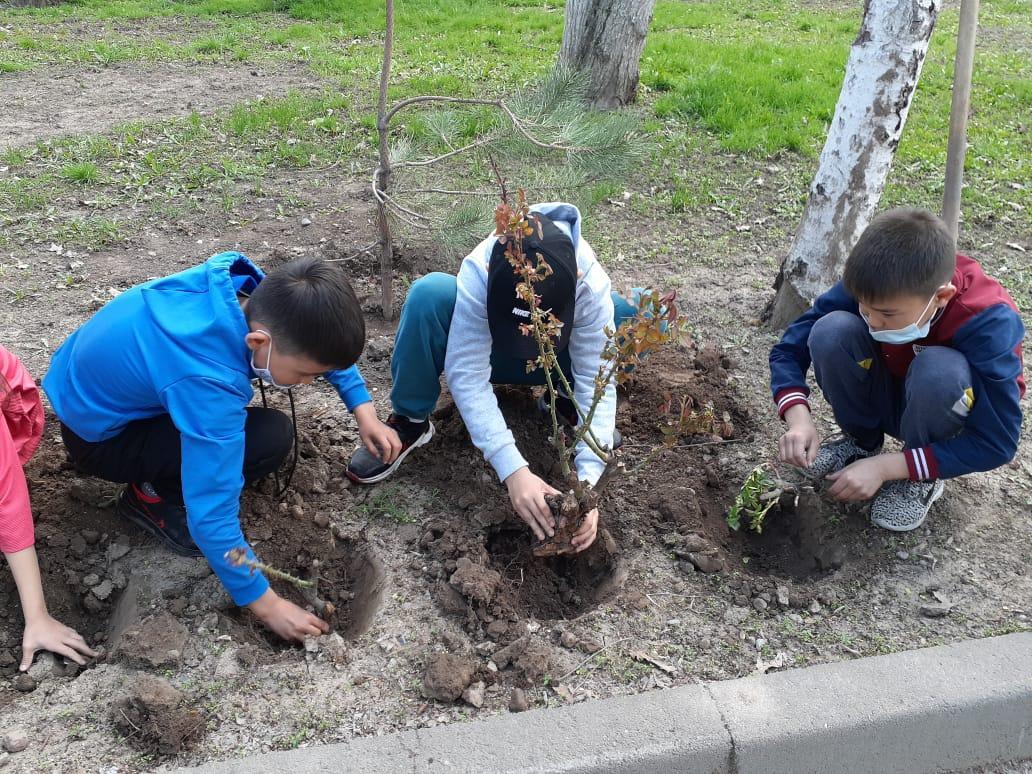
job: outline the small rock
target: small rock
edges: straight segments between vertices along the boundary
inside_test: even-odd
[[[92,588],[100,583],[100,577],[95,573],[90,573],[83,577],[82,583],[85,587]]]
[[[724,622],[731,626],[740,626],[751,616],[751,612],[747,607],[733,606],[724,613]]]
[[[323,513],[316,513],[312,519],[314,524],[319,527],[324,528],[328,527],[330,522],[329,518]]]
[[[922,604],[919,608],[919,611],[922,616],[930,618],[939,618],[946,617],[953,607],[951,604],[937,603]]]
[[[303,508],[299,505],[295,504],[290,507],[290,513],[292,517],[296,520],[303,520],[305,517],[305,513]]]
[[[394,346],[394,342],[392,337],[382,336],[368,339],[364,350],[364,354],[367,360],[374,361],[386,360],[391,356]]]
[[[734,604],[738,606],[744,607],[749,605],[750,603],[749,597],[744,594],[736,594],[733,599]]]
[[[36,680],[26,673],[20,673],[13,678],[13,687],[18,691],[25,693],[31,692],[35,690],[37,686]]]
[[[789,592],[787,588],[783,586],[778,586],[776,590],[776,599],[779,606],[787,608],[790,604]]]
[[[100,531],[92,530],[87,529],[80,533],[85,541],[89,545],[94,545],[100,540]]]
[[[818,593],[817,598],[822,604],[830,607],[836,604],[839,598],[838,593],[832,589],[827,589]]]
[[[112,543],[108,545],[106,552],[106,557],[108,562],[113,562],[125,556],[130,550],[130,546],[120,543]]]
[[[753,607],[759,612],[762,612],[766,610],[769,604],[761,597],[757,597],[752,600]]]
[[[560,637],[560,643],[565,647],[572,649],[576,648],[580,641],[578,637],[570,631],[564,631]]]
[[[694,553],[689,553],[688,558],[697,569],[701,572],[709,574],[720,572],[724,566],[723,561],[719,556]]]
[[[908,560],[910,556],[909,552],[903,550],[899,550],[896,555],[901,560]]]
[[[91,589],[91,593],[101,600],[106,600],[111,594],[114,589],[114,587],[110,579],[105,579]]]
[[[29,738],[27,734],[24,730],[17,728],[12,728],[3,735],[2,742],[3,749],[10,753],[18,753],[26,749],[29,744]]]
[[[483,706],[485,698],[485,684],[482,680],[468,686],[461,696],[463,700],[472,706],[479,709]]]
[[[10,649],[2,649],[0,652],[0,667],[6,667],[14,665],[17,660]]]
[[[102,611],[104,608],[104,603],[92,594],[88,592],[83,599],[83,605],[88,611],[96,613]]]
[[[522,712],[529,709],[529,702],[524,690],[520,688],[514,688],[511,694],[508,707],[510,712]]]
[[[485,627],[485,634],[493,639],[498,639],[505,635],[509,628],[509,624],[505,621],[499,620],[494,620]]]
[[[312,225],[312,221],[309,217],[305,216],[300,219],[300,226],[305,227]]]
[[[822,609],[821,604],[817,600],[813,600],[810,604],[808,608],[809,612],[816,614],[820,613]]]

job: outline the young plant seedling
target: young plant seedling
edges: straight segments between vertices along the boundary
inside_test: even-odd
[[[753,469],[747,477],[735,499],[734,503],[728,513],[726,519],[729,527],[737,532],[742,526],[744,521],[746,527],[757,533],[762,533],[765,518],[772,508],[777,505],[783,493],[796,491],[795,485],[782,480],[775,475],[768,464],[764,463]]]
[[[313,607],[318,615],[324,619],[328,619],[335,611],[335,605],[318,597],[318,587],[320,563],[316,559],[311,562],[310,579],[303,579],[271,566],[256,559],[249,558],[246,549],[241,547],[226,552],[225,557],[233,566],[247,566],[252,573],[259,571],[270,577],[285,581],[295,586],[305,598]]]
[[[534,337],[539,355],[526,364],[528,373],[541,368],[545,376],[547,401],[552,425],[551,440],[557,452],[562,473],[563,494],[547,498],[556,524],[555,535],[533,549],[536,556],[550,556],[572,552],[571,538],[576,534],[586,514],[597,508],[602,491],[624,468],[618,453],[600,442],[592,428],[592,422],[597,408],[608,390],[631,379],[633,370],[648,353],[677,339],[686,328],[678,318],[674,292],[661,294],[657,291],[642,295],[635,316],[622,324],[618,331],[607,330],[609,341],[601,356],[602,363],[594,380],[592,399],[586,410],[574,401],[579,422],[571,431],[561,425],[557,409],[559,390],[571,396],[576,393],[559,366],[556,345],[563,324],[550,310],[542,309],[535,286],[553,273],[551,267],[539,254],[527,255],[524,246],[525,239],[541,231],[540,218],[530,211],[524,191],[519,189],[515,204],[510,203],[504,182],[495,170],[501,190],[501,201],[495,210],[495,235],[505,247],[505,255],[518,278],[516,294],[530,309],[529,321],[520,326],[521,334]],[[606,465],[594,487],[578,479],[572,462],[579,442],[585,443]]]

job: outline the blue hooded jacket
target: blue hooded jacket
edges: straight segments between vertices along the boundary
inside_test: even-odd
[[[87,442],[99,442],[116,436],[130,422],[168,413],[181,434],[182,484],[190,534],[238,606],[250,604],[268,589],[267,579],[245,567],[232,567],[225,558],[226,551],[246,545],[239,521],[239,501],[243,483],[245,410],[253,396],[250,351],[244,342],[249,329],[237,298],[238,291],[248,292],[264,279],[264,273],[242,254],[226,251],[191,269],[136,286],[113,299],[68,338],[54,354],[42,384],[60,420]],[[356,367],[325,373],[350,411],[371,399]]]

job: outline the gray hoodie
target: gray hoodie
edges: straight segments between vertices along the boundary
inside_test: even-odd
[[[492,235],[479,244],[463,261],[457,276],[457,296],[450,328],[445,363],[445,376],[453,397],[474,443],[502,480],[528,464],[517,448],[512,434],[506,425],[490,383],[492,342],[486,309],[488,264],[496,239]],[[577,207],[564,202],[533,205],[530,210],[549,217],[575,244],[578,269],[575,314],[568,347],[573,371],[575,400],[585,414],[593,396],[595,379],[602,363],[601,354],[609,339],[604,330],[613,326],[614,309],[611,297],[611,282],[589,244],[582,239],[580,231],[581,217]],[[593,433],[602,444],[611,447],[615,422],[616,396],[615,385],[609,384],[592,420]],[[603,461],[581,441],[576,450],[575,464],[579,479],[595,484],[604,469]]]

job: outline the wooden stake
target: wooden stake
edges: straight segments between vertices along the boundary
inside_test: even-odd
[[[967,144],[966,133],[971,91],[973,64],[979,5],[979,0],[962,0],[960,13],[951,109],[942,216],[955,241],[958,237],[963,175]]]

